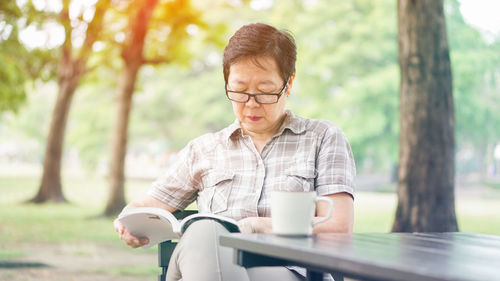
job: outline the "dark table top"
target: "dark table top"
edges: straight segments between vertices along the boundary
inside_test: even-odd
[[[251,253],[280,260],[285,264],[304,266],[312,270],[327,272],[337,272],[349,276],[377,280],[433,280],[437,281],[454,280],[500,280],[500,236],[458,232],[456,233],[409,233],[345,234],[320,234],[302,238],[282,237],[270,234],[228,234],[220,237],[220,245],[231,247],[242,253]]]

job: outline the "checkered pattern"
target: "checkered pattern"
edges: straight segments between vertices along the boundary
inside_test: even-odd
[[[320,195],[344,192],[354,195],[355,164],[350,146],[343,132],[336,126],[328,121],[307,119],[295,115],[290,111],[286,111],[286,116],[279,133],[270,140],[259,154],[249,136],[243,135],[239,122],[235,122],[221,131],[204,135],[193,140],[181,151],[175,164],[169,168],[164,175],[152,184],[149,194],[175,208],[182,209],[196,199],[200,212],[216,213],[236,220],[252,216],[270,216],[270,193],[274,190],[305,191],[315,191]]]

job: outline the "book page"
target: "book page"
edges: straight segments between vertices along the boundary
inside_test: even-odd
[[[184,233],[185,231],[189,226],[189,225],[198,220],[207,219],[215,220],[216,221],[223,225],[229,232],[240,232],[237,223],[238,222],[233,219],[229,218],[218,215],[206,213],[197,213],[199,214],[194,214],[187,217],[183,219],[180,223],[180,233]]]
[[[178,239],[179,237],[178,232],[180,225],[176,218],[169,212],[160,208],[140,207],[126,210],[120,214],[119,219],[128,231],[133,235],[139,238],[147,237],[149,239],[149,243],[141,248],[146,249],[159,243],[167,240]]]

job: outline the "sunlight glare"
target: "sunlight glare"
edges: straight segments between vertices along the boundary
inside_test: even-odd
[[[254,10],[258,11],[261,10],[266,10],[272,7],[274,1],[272,0],[252,0],[250,3],[250,7]]]
[[[16,0],[16,3],[18,7],[22,7],[29,1],[27,0]]]
[[[303,0],[303,4],[306,9],[308,9],[314,7],[316,4],[317,6],[318,0]]]
[[[93,44],[92,49],[95,53],[96,52],[102,51],[105,47],[107,45],[103,42],[101,41],[97,41]]]
[[[37,10],[44,10],[47,4],[44,0],[32,0],[32,2],[34,6]]]
[[[484,37],[488,41],[492,41],[500,36],[500,18],[498,15],[498,11],[500,11],[500,1],[496,0],[460,0],[460,10],[466,22],[480,30]]]
[[[31,24],[26,28],[20,31],[19,36],[20,41],[29,49],[40,48],[46,48],[50,49],[58,47],[63,44],[64,40],[64,28],[58,24],[49,22],[43,25],[41,29],[38,29],[35,25]]]
[[[190,35],[192,36],[197,34],[199,30],[198,26],[194,24],[189,24],[186,28],[186,32]]]
[[[83,19],[88,23],[90,23],[92,20],[94,16],[95,12],[95,6],[90,6],[85,9],[83,13]]]
[[[227,3],[232,6],[234,7],[239,6],[243,5],[242,4],[242,0],[228,0]]]
[[[0,41],[3,40],[7,40],[9,37],[11,33],[13,28],[12,25],[8,24],[4,21],[1,21],[0,24]]]
[[[124,42],[125,38],[125,33],[123,32],[118,32],[114,37],[115,41],[119,43],[120,43]]]
[[[97,0],[88,1],[82,0],[73,0],[70,4],[69,11],[69,15],[71,20],[77,20],[80,16],[82,17],[84,21],[89,22],[92,20],[95,12],[95,5],[97,1]]]
[[[88,26],[86,23],[77,21],[74,27],[73,28],[71,35],[73,46],[78,48],[82,46],[85,39],[86,31]]]

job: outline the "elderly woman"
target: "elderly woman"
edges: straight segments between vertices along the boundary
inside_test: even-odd
[[[204,135],[193,140],[183,149],[176,163],[160,179],[153,183],[147,196],[131,202],[126,208],[150,206],[163,208],[171,212],[183,209],[195,199],[200,212],[210,212],[238,220],[242,232],[270,233],[272,229],[270,214],[270,195],[272,190],[315,191],[318,195],[330,197],[335,207],[333,215],[328,221],[315,225],[313,233],[348,233],[352,231],[353,221],[353,181],[355,174],[355,166],[350,146],[345,136],[338,127],[327,121],[302,118],[285,109],[286,102],[291,93],[295,77],[296,47],[292,36],[269,25],[259,23],[243,26],[233,35],[224,51],[223,64],[226,96],[231,102],[236,119],[234,123],[218,132]],[[201,220],[192,224],[181,238],[172,256],[167,275],[167,280],[304,280],[303,276],[297,271],[282,267],[258,267],[246,270],[232,262],[232,250],[218,245],[218,235],[227,231],[222,225],[210,220]],[[124,242],[135,248],[147,243],[147,239],[133,237],[116,219],[115,228]],[[327,216],[328,205],[318,204],[316,212],[317,217]]]

